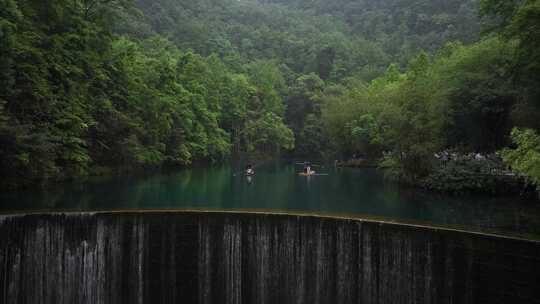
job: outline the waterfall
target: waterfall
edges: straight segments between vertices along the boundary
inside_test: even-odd
[[[322,218],[309,216],[186,212],[118,213],[18,215],[0,215],[0,303],[41,303],[45,304],[100,303],[179,303],[272,304],[299,303],[303,304],[346,303],[384,304],[391,303],[540,303],[540,242],[439,229],[361,220]]]

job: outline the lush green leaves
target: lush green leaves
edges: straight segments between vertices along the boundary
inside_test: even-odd
[[[133,169],[171,165],[187,165],[199,161],[219,161],[236,152],[272,154],[297,147],[293,153],[345,157],[383,158],[382,164],[393,175],[413,181],[430,181],[434,188],[445,188],[435,181],[469,172],[462,166],[439,169],[433,155],[445,149],[492,152],[508,145],[512,126],[540,129],[537,112],[540,82],[539,23],[540,1],[472,0],[448,1],[403,0],[269,1],[201,0],[197,1],[137,0],[132,7],[127,0],[30,1],[0,0],[0,167],[7,183],[53,178],[69,178],[93,173],[97,168]],[[516,149],[503,152],[506,161],[537,184],[535,131],[513,131]],[[496,24],[497,34],[478,41],[477,3],[488,24]]]
[[[257,61],[243,66],[234,72],[217,56],[204,57],[189,51],[182,51],[167,39],[158,36],[140,40],[116,36],[111,33],[110,17],[127,3],[120,1],[62,1],[27,4],[18,8],[17,1],[1,0],[3,9],[0,15],[0,78],[3,84],[0,93],[0,168],[4,176],[4,182],[20,184],[22,180],[32,181],[50,178],[68,178],[89,174],[96,168],[134,169],[159,166],[166,164],[186,165],[196,161],[218,161],[228,156],[234,144],[235,152],[261,150],[272,153],[280,148],[291,149],[295,146],[291,130],[283,123],[284,106],[282,96],[286,89],[282,74],[273,61]]]
[[[500,152],[505,162],[509,165],[516,171],[526,176],[529,180],[532,183],[538,187],[540,187],[540,137],[534,130],[528,129],[519,129],[515,128],[511,133],[512,140],[515,145],[515,149],[506,149]]]

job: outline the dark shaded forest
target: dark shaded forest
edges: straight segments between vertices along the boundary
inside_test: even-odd
[[[497,172],[510,172],[532,184],[540,184],[540,111],[540,0],[355,0],[324,1],[292,0],[259,1],[215,0],[183,1],[163,0],[0,0],[0,166],[3,187],[18,187],[43,182],[172,166],[186,166],[198,162],[222,162],[237,154],[259,157],[283,155],[346,160],[360,158],[374,160],[390,177],[440,191],[473,191],[497,188]]]

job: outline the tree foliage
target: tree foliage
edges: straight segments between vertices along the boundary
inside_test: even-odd
[[[284,108],[282,96],[284,81],[280,70],[275,68],[272,62],[253,62],[236,71],[217,56],[204,56],[180,49],[166,38],[154,36],[139,40],[114,34],[111,20],[127,3],[120,1],[63,1],[31,2],[23,5],[13,0],[2,0],[2,10],[0,17],[0,78],[3,84],[0,90],[0,169],[3,173],[3,182],[14,185],[48,179],[72,178],[91,173],[98,168],[126,169],[156,167],[164,165],[187,165],[196,161],[218,161],[228,156],[233,146],[238,151],[252,151],[261,145],[272,146],[271,151],[294,148],[294,137],[283,122]]]
[[[515,144],[518,148],[504,152],[506,161],[534,181],[534,145],[525,145],[539,129],[540,65],[539,24],[540,0],[435,0],[337,0],[195,0],[76,0],[40,1],[0,0],[0,167],[4,183],[15,185],[48,179],[74,178],[104,170],[122,170],[188,164],[201,161],[221,161],[233,153],[308,155],[380,159],[392,174],[411,181],[430,179],[437,169],[434,155],[443,150],[490,153]],[[483,38],[479,36],[482,24],[491,26]],[[515,126],[532,131],[510,131]]]
[[[534,130],[528,129],[521,129],[515,128],[512,132],[511,137],[516,148],[512,149],[509,148],[501,151],[501,154],[505,162],[518,172],[526,176],[537,188],[540,187],[540,137]]]

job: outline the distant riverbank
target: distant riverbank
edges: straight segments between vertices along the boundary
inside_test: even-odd
[[[413,177],[404,175],[402,170],[394,164],[390,163],[384,159],[364,158],[353,158],[342,161],[336,161],[335,166],[343,168],[379,168],[388,180],[406,185],[425,189],[431,191],[455,195],[472,194],[484,194],[496,196],[512,194],[537,199],[538,195],[535,187],[529,184],[524,177],[509,170],[501,160],[495,155],[483,155],[476,153],[463,154],[440,152],[434,159],[431,165],[429,173],[421,177]]]

